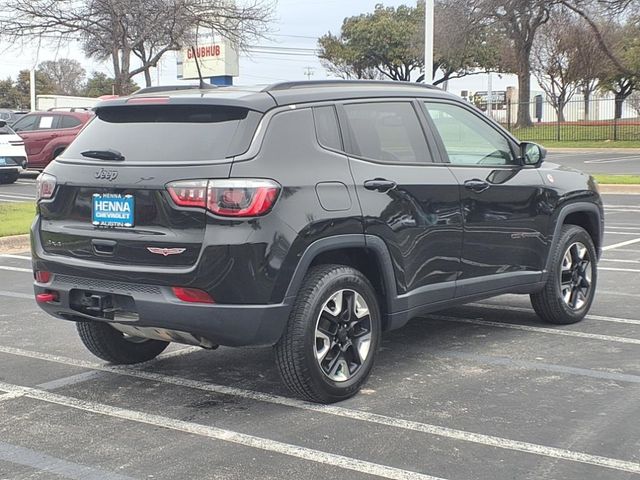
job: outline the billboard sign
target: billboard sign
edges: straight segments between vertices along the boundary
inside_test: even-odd
[[[230,42],[225,40],[217,42],[199,45],[195,46],[195,54],[190,46],[182,50],[178,56],[178,79],[198,79],[198,72],[195,59],[197,57],[203,77],[206,78],[210,77],[227,76],[235,77],[239,76],[239,58],[236,50],[231,46]]]

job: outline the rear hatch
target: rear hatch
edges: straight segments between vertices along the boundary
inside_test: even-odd
[[[177,206],[166,188],[168,184],[182,180],[228,178],[233,157],[246,152],[262,114],[239,106],[156,104],[151,103],[136,105],[119,104],[98,108],[96,118],[90,122],[60,158],[46,169],[46,173],[56,177],[56,189],[52,200],[40,200],[40,239],[44,251],[50,254],[121,265],[168,266],[183,267],[195,264],[201,250],[208,218],[204,210]]]

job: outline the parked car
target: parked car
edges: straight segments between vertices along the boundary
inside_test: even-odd
[[[12,127],[24,140],[28,157],[29,169],[42,170],[55,158],[63,152],[74,139],[86,123],[93,118],[93,113],[85,111],[67,112],[57,111],[53,112],[34,112],[20,118]]]
[[[0,120],[0,184],[8,184],[13,183],[18,179],[20,174],[27,167],[27,159],[23,139],[10,128],[5,120]]]
[[[4,121],[10,126],[18,119],[15,112],[13,110],[5,109],[0,109],[0,121]]]
[[[464,100],[435,88],[403,83],[326,81],[283,83],[263,89],[234,88],[155,92],[100,103],[96,117],[60,157],[38,179],[38,214],[31,230],[36,301],[50,315],[75,322],[81,339],[91,352],[110,363],[127,364],[151,360],[173,341],[201,346],[274,345],[277,364],[285,384],[297,395],[315,402],[335,402],[354,395],[370,375],[383,332],[403,327],[411,318],[441,309],[507,293],[528,294],[539,317],[556,325],[578,322],[587,314],[593,301],[604,230],[603,209],[595,180],[588,175],[546,162],[544,148],[517,139]]]

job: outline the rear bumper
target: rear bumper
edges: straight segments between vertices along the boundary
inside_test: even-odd
[[[235,346],[256,345],[273,345],[278,341],[285,327],[290,309],[289,304],[259,305],[232,305],[198,304],[182,302],[175,297],[169,287],[97,280],[89,278],[55,274],[48,284],[34,283],[35,294],[56,292],[58,297],[57,302],[39,303],[40,307],[46,312],[58,318],[74,321],[94,321],[111,322],[140,327],[152,327],[179,331],[205,338],[217,345]],[[92,316],[80,310],[70,298],[75,292],[124,296],[132,298],[137,320],[109,319],[99,316]]]

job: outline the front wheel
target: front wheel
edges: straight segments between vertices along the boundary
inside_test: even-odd
[[[115,364],[132,364],[145,362],[153,359],[166,349],[170,342],[129,336],[115,329],[107,323],[99,322],[77,322],[77,328],[80,338],[87,349],[96,356],[108,362]]]
[[[331,403],[343,400],[356,394],[367,379],[372,369],[381,336],[381,316],[375,292],[369,281],[361,272],[349,267],[338,265],[321,265],[310,270],[305,279],[292,310],[285,332],[275,348],[277,365],[283,380],[287,387],[302,398],[319,403]]]
[[[556,324],[569,324],[581,321],[589,311],[594,298],[597,280],[597,257],[596,250],[591,237],[583,228],[573,225],[566,225],[562,228],[559,240],[552,254],[552,264],[547,283],[542,291],[531,295],[531,303],[538,316],[548,322]]]

